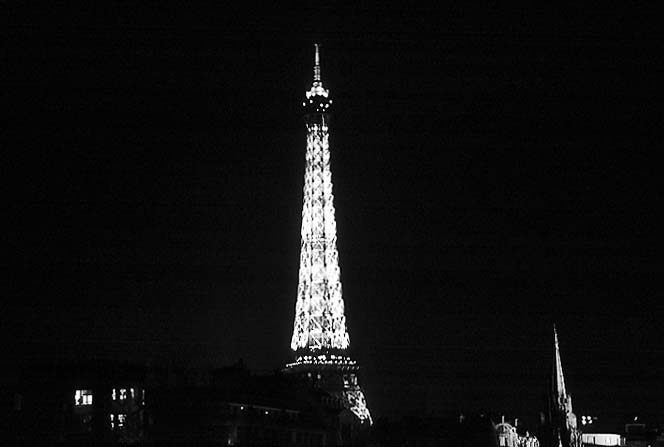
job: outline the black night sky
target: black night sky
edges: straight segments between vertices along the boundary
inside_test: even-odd
[[[3,31],[3,157],[5,242],[1,305],[2,364],[17,364],[39,358],[111,358],[142,363],[223,366],[242,358],[255,371],[270,371],[288,362],[297,282],[305,138],[300,102],[312,79],[313,42],[321,42],[323,81],[333,94],[335,110],[331,140],[341,270],[353,356],[361,363],[368,402],[375,416],[422,412],[487,411],[526,418],[540,411],[552,357],[552,324],[559,327],[563,365],[576,412],[625,423],[636,415],[663,421],[664,323],[660,165],[653,156],[661,145],[664,34],[654,10],[616,10],[602,3],[525,7],[507,2],[485,2],[472,6],[402,6],[391,10],[383,3],[353,6],[333,1],[275,10],[226,8],[221,3],[157,2],[85,2],[69,7],[8,1],[1,5],[9,24]]]

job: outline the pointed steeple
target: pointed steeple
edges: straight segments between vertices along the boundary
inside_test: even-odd
[[[554,370],[553,374],[554,384],[554,390],[556,391],[558,400],[559,399],[567,396],[561,359],[560,353],[558,336],[556,328],[554,324],[554,360]]]
[[[580,447],[582,446],[580,433],[577,428],[576,416],[573,412],[572,403],[572,398],[567,392],[562,366],[559,342],[556,326],[554,325],[553,329],[554,335],[554,354],[552,376],[552,383],[550,399],[550,420],[553,425],[554,430],[551,445],[561,447]]]

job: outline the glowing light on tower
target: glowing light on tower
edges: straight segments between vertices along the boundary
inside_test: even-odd
[[[305,94],[306,98],[303,103],[307,131],[301,233],[301,250],[294,324],[290,348],[297,353],[296,362],[287,365],[287,371],[304,373],[309,377],[316,377],[330,394],[337,397],[363,422],[372,422],[363,393],[357,382],[358,365],[344,352],[351,346],[347,330],[340,274],[332,177],[330,166],[329,123],[332,100],[321,79],[319,47],[316,43],[313,84]]]
[[[329,98],[329,91],[324,88],[320,76],[320,61],[317,44],[314,71],[314,79],[311,89],[307,91],[304,106],[306,110],[307,142],[305,164],[301,234],[301,250],[294,330],[290,347],[295,351],[304,349],[314,351],[334,349],[344,350],[349,347],[349,337],[346,327],[338,258],[335,212],[330,163],[329,132],[329,108],[332,102]]]

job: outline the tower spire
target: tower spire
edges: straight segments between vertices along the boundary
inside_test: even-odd
[[[555,323],[553,328],[554,334],[554,382],[555,390],[560,398],[567,395],[566,390],[564,377],[560,353],[558,336]]]
[[[319,45],[317,42],[315,45],[315,54],[314,75],[314,81],[316,82],[320,82],[321,80],[320,57],[319,54]]]
[[[332,102],[329,98],[329,91],[323,87],[323,83],[321,79],[320,54],[319,44],[315,43],[314,69],[314,76],[312,86],[305,94],[309,104],[308,105],[306,100],[303,104],[308,112],[322,113],[329,112],[329,108]]]
[[[581,435],[577,427],[576,416],[573,412],[572,401],[572,397],[567,393],[562,366],[557,328],[554,323],[553,329],[554,335],[554,353],[552,377],[552,383],[550,399],[550,420],[553,429],[551,443],[546,444],[552,447],[581,447],[582,443]]]

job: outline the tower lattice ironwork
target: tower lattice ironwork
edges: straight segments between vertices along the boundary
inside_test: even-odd
[[[328,89],[324,88],[321,78],[319,47],[316,43],[313,82],[303,103],[307,133],[301,232],[301,251],[294,325],[291,347],[295,354],[295,361],[287,365],[286,371],[303,374],[321,388],[339,400],[363,422],[372,422],[365,400],[364,394],[357,381],[358,364],[346,353],[350,343],[346,322],[340,275],[332,178],[330,166],[329,126],[332,101]]]

